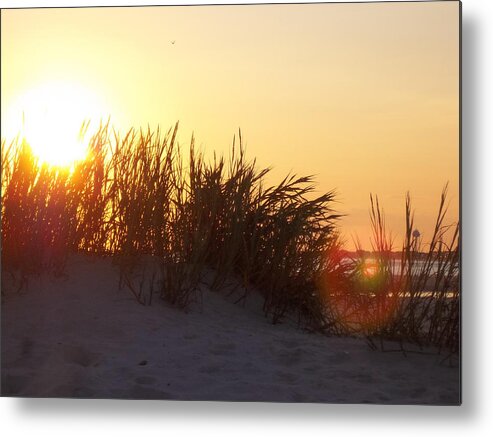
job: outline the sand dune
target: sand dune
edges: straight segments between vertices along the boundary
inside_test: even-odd
[[[370,350],[364,340],[355,338],[331,338],[302,331],[288,322],[280,325],[273,325],[263,315],[253,299],[247,307],[236,305],[222,295],[204,289],[202,302],[185,312],[169,306],[157,297],[150,306],[139,305],[127,289],[118,290],[118,272],[109,259],[96,259],[77,257],[69,265],[66,278],[55,279],[45,276],[31,279],[28,288],[19,293],[9,292],[8,278],[3,278],[5,294],[2,304],[2,396],[202,400],[247,401],[430,404],[459,404],[459,368],[457,363],[441,363],[443,356],[420,354],[384,353]]]

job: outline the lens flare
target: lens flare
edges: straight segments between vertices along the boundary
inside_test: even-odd
[[[378,272],[379,268],[378,263],[375,261],[369,260],[365,260],[362,265],[361,268],[361,272],[364,277],[368,279],[370,279],[375,278]]]
[[[345,259],[341,259],[338,254],[330,252],[327,262],[328,268],[322,276],[320,284],[321,290],[326,299],[331,311],[336,314],[339,322],[346,327],[362,329],[369,333],[373,332],[386,324],[395,314],[398,304],[398,293],[392,293],[392,289],[386,269],[381,266],[378,260],[370,259],[349,262]]]

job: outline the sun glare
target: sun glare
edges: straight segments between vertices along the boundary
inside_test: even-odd
[[[366,260],[365,261],[362,267],[362,272],[364,276],[368,279],[374,278],[376,275],[378,271],[378,265],[375,261]]]
[[[6,119],[5,131],[14,136],[18,134],[27,141],[33,152],[41,162],[57,166],[69,166],[75,162],[84,158],[87,152],[88,140],[92,132],[87,130],[85,135],[81,136],[81,128],[84,122],[91,120],[93,129],[99,125],[100,120],[105,116],[103,108],[97,97],[87,89],[75,83],[57,81],[53,81],[31,89],[21,95],[10,109]]]

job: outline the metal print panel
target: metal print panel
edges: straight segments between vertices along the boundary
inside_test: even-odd
[[[455,1],[424,2],[78,8],[2,9],[1,156],[1,294],[1,396],[287,402],[460,405],[460,229],[459,225],[460,73],[460,3]]]

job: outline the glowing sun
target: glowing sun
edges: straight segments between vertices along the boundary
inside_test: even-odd
[[[34,155],[38,157],[41,162],[57,166],[68,166],[86,157],[88,142],[91,132],[87,130],[85,136],[81,136],[81,128],[84,122],[91,120],[93,129],[99,125],[100,120],[106,116],[101,103],[95,94],[89,90],[75,83],[59,81],[52,81],[33,88],[21,95],[9,111],[6,122],[6,130],[20,134],[30,146]]]

